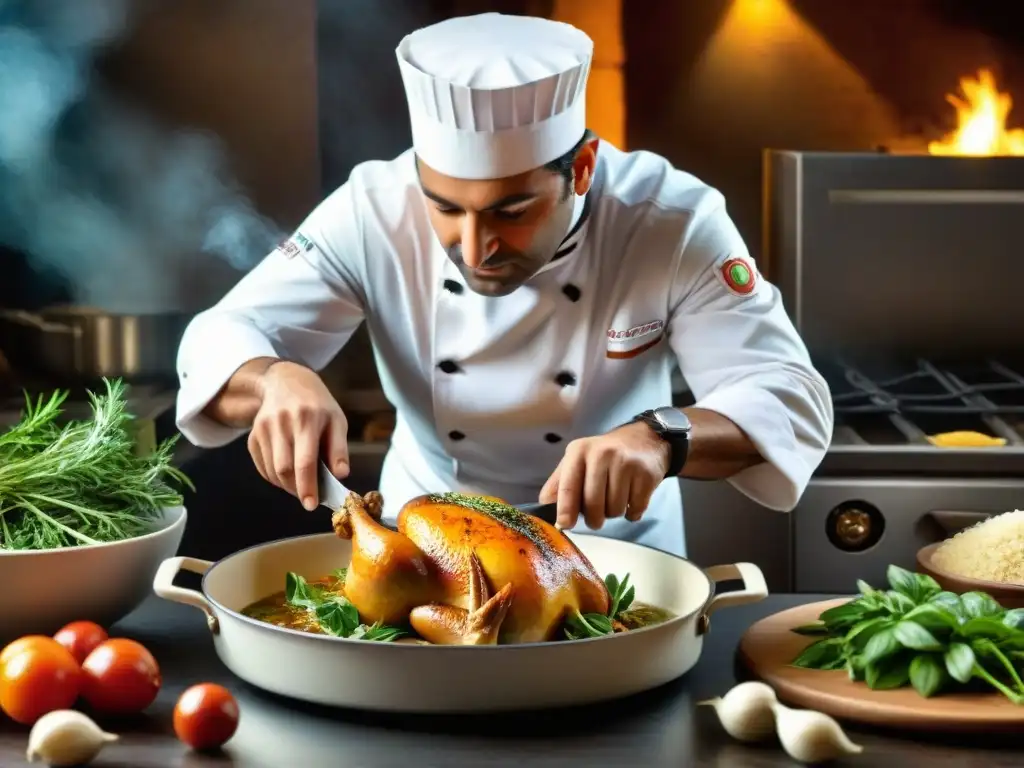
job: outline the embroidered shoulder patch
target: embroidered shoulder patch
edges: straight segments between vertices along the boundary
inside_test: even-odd
[[[729,257],[718,268],[719,275],[726,288],[732,293],[739,296],[749,296],[756,290],[758,278],[756,270],[747,259],[739,257]]]
[[[278,245],[277,250],[281,252],[286,258],[290,259],[302,253],[311,251],[314,247],[314,242],[300,232],[296,232],[290,237]]]

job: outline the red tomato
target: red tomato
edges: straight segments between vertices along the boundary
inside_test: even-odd
[[[81,688],[82,674],[78,663],[68,650],[51,638],[43,636],[27,636],[14,641],[0,653],[0,708],[15,721],[28,726],[51,711],[71,708],[77,700]]]
[[[125,638],[115,638],[104,641],[87,656],[83,664],[82,696],[90,707],[98,712],[108,714],[134,714],[146,709],[156,698],[162,682],[159,666],[150,652],[138,642]]]
[[[181,741],[196,750],[211,750],[220,747],[234,735],[239,721],[239,710],[237,702],[230,692],[222,686],[210,683],[193,685],[179,697],[174,710],[173,721],[175,733]]]
[[[97,624],[87,621],[76,621],[65,626],[54,635],[54,639],[68,650],[75,658],[79,664],[83,663],[88,654],[108,638],[107,632]]]

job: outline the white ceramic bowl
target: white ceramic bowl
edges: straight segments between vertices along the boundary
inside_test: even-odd
[[[25,634],[52,634],[66,623],[77,620],[90,620],[106,627],[130,613],[151,593],[153,578],[162,561],[176,554],[183,535],[187,516],[184,506],[166,509],[151,533],[123,541],[40,551],[0,552],[0,643]]]

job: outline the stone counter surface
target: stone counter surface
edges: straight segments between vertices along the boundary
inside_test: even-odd
[[[376,714],[314,707],[261,692],[232,676],[216,657],[203,615],[198,610],[152,598],[113,629],[115,634],[133,637],[148,646],[162,666],[164,684],[160,696],[143,717],[129,724],[103,723],[123,738],[105,750],[92,768],[130,768],[235,766],[242,768],[492,768],[499,766],[561,767],[626,766],[760,768],[795,765],[774,742],[762,747],[748,747],[732,741],[722,730],[713,711],[694,703],[725,692],[734,684],[734,653],[742,632],[760,617],[829,595],[774,595],[761,603],[717,612],[699,664],[686,676],[655,691],[599,706],[495,716],[420,716]],[[996,768],[1022,765],[1024,735],[1013,739],[900,734],[849,726],[846,732],[866,749],[863,754],[834,763],[839,767],[899,765],[903,768],[950,768],[969,765]],[[209,681],[222,683],[235,693],[242,711],[238,732],[220,756],[194,754],[174,738],[171,719],[175,699],[189,684]],[[0,767],[23,767],[28,730],[0,718]]]

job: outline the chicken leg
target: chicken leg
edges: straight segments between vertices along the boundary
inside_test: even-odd
[[[502,623],[512,602],[513,588],[511,583],[507,583],[495,594],[491,596],[484,571],[477,556],[471,552],[469,556],[469,609],[434,603],[416,607],[410,612],[409,621],[413,629],[428,642],[440,645],[496,645]]]
[[[441,599],[435,566],[409,538],[380,524],[381,498],[380,493],[372,492],[363,497],[351,492],[343,505],[331,518],[337,537],[352,540],[352,554],[344,585],[345,594],[365,622],[398,625],[405,623],[413,607]]]

